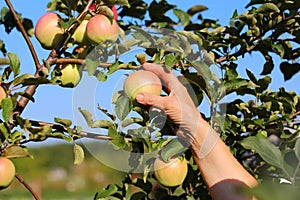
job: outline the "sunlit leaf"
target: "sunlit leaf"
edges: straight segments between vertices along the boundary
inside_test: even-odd
[[[77,165],[81,164],[84,160],[84,151],[82,147],[80,145],[74,144],[73,148],[74,158],[74,164]]]
[[[10,66],[13,72],[15,77],[18,75],[19,75],[20,71],[20,60],[18,56],[16,54],[12,53],[8,53],[7,55],[10,61]]]

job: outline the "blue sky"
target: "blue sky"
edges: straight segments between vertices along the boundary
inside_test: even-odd
[[[52,122],[54,117],[57,117],[73,119],[74,110],[76,112],[79,101],[75,100],[74,103],[74,95],[78,95],[83,98],[89,95],[95,95],[95,98],[91,100],[94,105],[100,104],[104,108],[110,109],[111,105],[112,89],[114,89],[117,84],[116,83],[120,78],[120,74],[117,73],[108,79],[108,81],[104,83],[99,83],[89,80],[93,87],[88,88],[79,86],[76,90],[74,94],[72,89],[68,89],[53,85],[40,86],[35,95],[36,103],[29,103],[22,116],[38,120],[47,121]],[[196,4],[205,5],[210,9],[202,13],[205,18],[219,19],[220,24],[227,25],[231,16],[236,8],[240,14],[246,9],[244,8],[248,1],[242,0],[204,0],[200,1],[186,0],[171,0],[168,2],[178,5],[178,8],[185,10]],[[1,25],[0,30],[0,39],[4,40],[8,51],[15,53],[20,56],[22,72],[34,73],[35,68],[30,53],[27,48],[25,42],[19,33],[15,29],[8,36],[4,31],[4,29]],[[16,0],[12,0],[12,3],[17,11],[22,13],[24,17],[32,19],[34,24],[37,22],[38,18],[46,12],[46,6],[48,1],[42,0],[20,1]],[[300,74],[295,75],[292,80],[285,82],[278,66],[276,66],[271,75],[274,80],[271,85],[271,90],[276,90],[280,87],[284,86],[288,90],[293,90],[300,94],[300,86],[295,82],[300,79]],[[239,61],[241,76],[246,76],[245,69],[248,68],[258,76],[262,69],[262,65],[264,60],[262,56],[255,54],[247,56]],[[35,38],[33,36],[32,41],[40,60],[47,58],[49,51],[43,50]],[[0,1],[0,9],[5,5],[4,1]],[[77,91],[83,91],[81,93]]]

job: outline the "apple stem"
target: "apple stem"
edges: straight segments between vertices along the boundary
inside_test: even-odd
[[[16,173],[15,176],[18,180],[18,181],[24,185],[27,190],[31,193],[35,200],[40,200],[39,196],[35,193],[28,183],[26,183],[26,182],[20,175]]]

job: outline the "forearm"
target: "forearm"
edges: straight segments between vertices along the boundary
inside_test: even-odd
[[[233,193],[237,186],[245,186],[252,187],[257,185],[256,181],[244,168],[235,158],[231,153],[225,143],[220,139],[218,134],[202,119],[200,119],[200,124],[197,130],[197,133],[191,145],[191,149],[194,155],[194,158],[209,189],[214,200],[219,199],[225,200],[228,199],[232,200],[236,199],[238,200],[247,198],[241,196]],[[212,145],[210,148],[207,144]]]

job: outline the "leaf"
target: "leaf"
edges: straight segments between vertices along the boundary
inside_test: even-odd
[[[264,4],[260,6],[257,10],[257,12],[262,13],[269,14],[267,13],[278,12],[276,13],[280,12],[279,8],[273,3],[264,3]]]
[[[295,144],[295,153],[300,163],[300,138],[298,138]]]
[[[174,57],[174,55],[170,53],[171,54],[167,54],[165,57],[165,66],[170,70],[171,70],[173,66],[176,62],[177,60],[175,55]]]
[[[14,74],[14,76],[15,78],[18,74],[19,76],[20,70],[20,60],[18,56],[16,54],[12,53],[8,53],[7,55],[10,61],[10,66]]]
[[[124,137],[124,135],[119,133],[115,128],[115,127],[110,126],[112,127],[109,127],[108,132],[108,136],[112,138],[111,143],[117,147],[121,148],[121,149],[125,147],[126,147],[126,143]]]
[[[176,156],[174,155],[179,155],[181,154],[189,148],[185,146],[179,141],[180,140],[176,138],[172,140],[163,148],[162,147],[161,153],[161,157],[163,161],[168,162],[170,158]]]
[[[96,70],[99,65],[99,61],[97,60],[93,60],[89,58],[86,58],[85,61],[86,61],[86,65],[89,77],[90,76],[91,76],[95,74]]]
[[[189,9],[188,9],[187,13],[192,16],[193,15],[200,12],[207,10],[208,10],[208,7],[207,7],[203,5],[194,5],[194,6]]]
[[[92,125],[91,123],[91,128],[108,128],[114,125],[113,124],[111,121],[105,120],[95,120],[97,121],[93,121]]]
[[[240,88],[248,85],[248,81],[244,79],[240,78],[236,78],[238,79],[234,79],[226,81],[224,84],[226,92],[226,94],[229,94],[235,91]]]
[[[30,74],[23,74],[20,76],[15,78],[12,82],[13,85],[16,86],[23,83],[25,79],[32,78],[34,78],[34,76]]]
[[[258,200],[281,200],[285,199],[290,200],[298,200],[299,198],[299,188],[286,184],[273,183],[270,181],[265,181],[253,188],[242,188],[241,192],[242,192],[246,194],[254,195]]]
[[[297,73],[300,71],[300,64],[298,63],[291,63],[291,64],[287,62],[282,62],[280,65],[280,69],[284,76],[284,80],[286,81],[290,79]]]
[[[254,149],[262,158],[265,161],[271,165],[275,166],[282,169],[283,167],[284,169],[283,162],[283,157],[280,150],[273,144],[267,139],[255,137],[254,135],[243,140],[241,143],[242,146],[247,149]]]
[[[190,18],[188,14],[182,10],[178,9],[174,9],[173,12],[179,19],[183,26],[185,26],[189,24],[190,22]]]
[[[91,113],[89,111],[81,109],[82,108],[78,108],[79,112],[82,114],[86,121],[89,127],[91,127],[93,123],[93,117]]]
[[[118,187],[114,184],[111,184],[109,185],[105,188],[102,189],[98,192],[96,194],[94,199],[96,199],[105,198],[110,196],[114,194],[118,191]]]
[[[9,121],[11,120],[12,114],[14,108],[13,107],[13,103],[11,99],[12,98],[4,98],[1,102],[2,110],[2,114],[4,121],[8,122]]]
[[[130,98],[129,98],[125,96],[121,95],[121,97],[120,95],[116,102],[115,111],[117,116],[119,120],[124,120],[129,113],[130,113],[132,105],[131,102]]]
[[[135,56],[140,64],[143,65],[146,61],[146,54],[142,53],[137,53],[139,54],[135,54],[137,55]]]
[[[54,120],[55,122],[63,125],[68,127],[72,125],[72,121],[68,119],[64,119],[55,117]]]
[[[74,144],[73,148],[74,156],[74,164],[77,165],[81,164],[84,160],[84,151],[82,147],[80,145]]]
[[[107,75],[104,73],[100,71],[96,71],[97,75],[96,76],[98,80],[98,81],[103,82],[105,82],[107,79]]]
[[[29,157],[30,155],[27,150],[27,149],[24,148],[20,146],[10,146],[10,147],[5,149],[4,154],[5,157],[10,158],[14,158]]]

